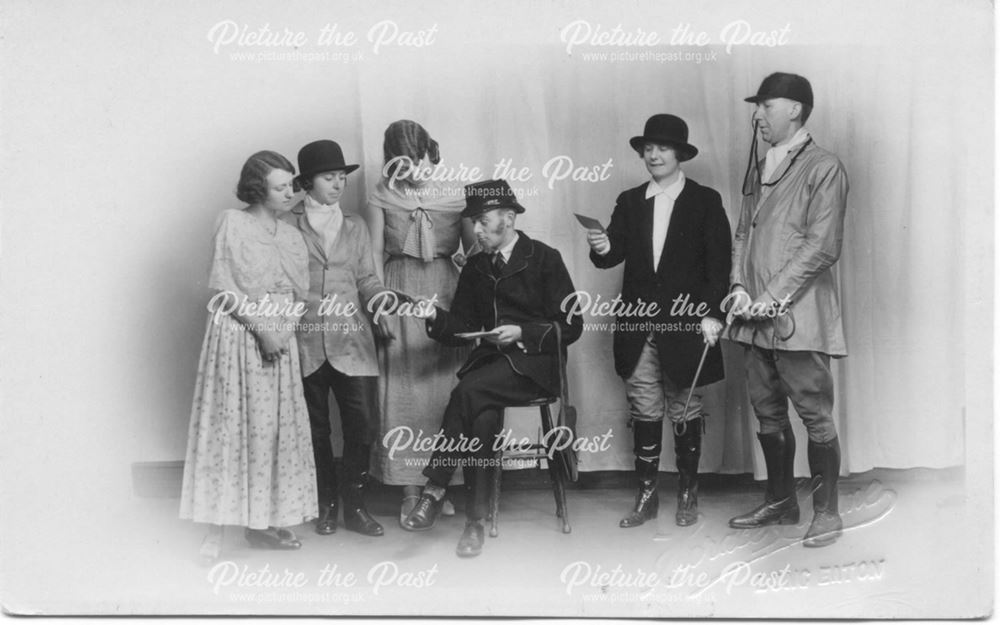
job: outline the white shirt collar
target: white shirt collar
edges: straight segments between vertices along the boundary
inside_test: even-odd
[[[795,148],[800,146],[808,140],[810,136],[809,131],[804,127],[800,127],[788,142],[782,145],[770,147],[768,151],[774,151],[779,154],[786,154]]]
[[[306,193],[304,203],[305,209],[309,211],[324,212],[336,212],[340,210],[339,201],[333,204],[323,204],[317,201],[310,195]]]
[[[663,193],[673,201],[675,201],[682,191],[686,180],[684,173],[680,171],[677,180],[671,184],[665,187],[661,187],[655,180],[651,179],[647,187],[644,198],[648,199]]]
[[[810,137],[808,130],[802,126],[792,137],[790,141],[782,145],[770,147],[765,154],[765,164],[762,178],[765,182],[769,182],[780,165],[791,151],[796,149],[803,145]]]
[[[510,242],[497,251],[503,256],[505,262],[509,262],[513,249],[519,238],[519,236],[515,230],[515,235]]]

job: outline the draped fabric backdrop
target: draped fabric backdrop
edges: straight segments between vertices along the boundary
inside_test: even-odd
[[[818,103],[808,124],[817,143],[840,156],[850,176],[849,213],[839,276],[850,357],[836,363],[836,411],[846,471],[962,465],[988,437],[992,253],[993,71],[991,13],[975,0],[940,5],[926,0],[784,2],[771,0],[696,3],[665,0],[436,3],[339,1],[320,5],[300,0],[279,7],[264,0],[177,6],[109,0],[91,5],[13,3],[5,13],[5,74],[20,87],[4,98],[4,256],[28,270],[4,273],[6,321],[5,399],[11,414],[37,415],[7,432],[8,466],[21,467],[36,440],[64,440],[73,450],[52,457],[75,458],[80,446],[125,442],[123,455],[67,472],[58,463],[4,487],[10,501],[58,488],[85,496],[93,483],[113,484],[113,492],[130,493],[127,463],[182,459],[209,292],[205,286],[213,223],[221,210],[240,206],[232,194],[240,166],[255,150],[274,149],[291,158],[311,139],[335,138],[362,168],[352,175],[342,205],[362,212],[379,176],[383,130],[394,119],[417,119],[440,142],[446,168],[477,167],[488,178],[501,160],[531,172],[531,179],[512,182],[528,209],[517,225],[561,251],[577,287],[608,301],[620,291],[621,268],[601,272],[590,264],[585,238],[573,211],[608,221],[617,194],[648,179],[628,141],[653,113],[670,112],[686,118],[700,155],[683,166],[690,177],[719,191],[734,225],[750,137],[751,106],[742,101],[773,70],[798,72],[811,79]],[[623,385],[613,372],[610,332],[589,331],[570,349],[569,372],[582,437],[613,433],[611,451],[581,454],[583,470],[631,469],[631,445]],[[708,428],[702,470],[764,474],[742,372],[742,347],[726,344],[727,380],[707,390]],[[708,34],[711,45],[569,46],[560,37],[574,21],[604,33],[656,32],[665,42],[678,27]],[[218,24],[303,32],[308,42],[298,49],[213,42]],[[720,45],[721,30],[732,22],[769,32],[788,28],[782,46]],[[591,170],[611,161],[605,180],[547,182],[542,168],[557,156]],[[385,20],[407,31],[437,29],[418,46],[384,45],[376,53],[366,35]],[[343,52],[350,60],[254,60],[252,54]],[[319,46],[318,33],[325,25],[357,38],[351,47]],[[508,423],[533,436],[538,417],[516,410]],[[680,54],[672,60],[612,59],[611,54]],[[667,444],[661,467],[673,470],[672,445]],[[803,444],[797,472],[807,472]]]
[[[721,192],[734,230],[740,203],[740,187],[749,148],[751,105],[742,102],[772,70],[799,73],[811,79],[817,105],[807,125],[817,144],[836,153],[846,165],[851,184],[845,242],[838,268],[849,357],[835,362],[837,424],[842,440],[844,473],[880,468],[941,467],[963,463],[965,374],[963,301],[970,295],[960,277],[973,265],[988,261],[988,242],[970,245],[990,223],[989,159],[971,159],[971,153],[990,154],[990,136],[976,134],[968,119],[989,125],[991,78],[981,62],[958,65],[939,48],[902,38],[885,45],[802,45],[773,48],[740,48],[727,55],[723,45],[701,48],[702,55],[717,54],[718,61],[657,64],[585,62],[580,47],[568,55],[563,44],[514,46],[479,43],[437,47],[420,55],[390,55],[359,73],[357,90],[343,95],[358,97],[366,190],[374,187],[382,163],[381,140],[386,124],[403,117],[421,122],[441,145],[442,163],[450,172],[465,164],[492,178],[495,166],[505,159],[532,172],[529,180],[512,182],[529,210],[518,218],[518,228],[560,249],[577,288],[608,300],[620,292],[621,268],[602,272],[591,265],[584,234],[571,215],[577,211],[608,222],[618,192],[648,180],[643,164],[627,143],[652,113],[671,112],[687,120],[699,156],[683,166],[688,176]],[[572,397],[579,411],[578,435],[589,438],[613,430],[612,452],[580,454],[583,471],[632,468],[632,451],[623,384],[613,371],[610,333],[589,331],[570,350],[569,368]],[[729,343],[725,348],[727,380],[707,389],[708,432],[701,463],[702,471],[765,475],[743,373],[743,348]],[[547,161],[561,155],[588,169],[613,159],[606,181],[553,181],[542,175]],[[537,426],[533,411],[511,411],[514,431],[530,435]],[[661,468],[675,470],[669,434]],[[805,445],[801,445],[795,471],[807,476]],[[932,85],[946,75],[949,91],[935,91]],[[792,416],[797,438],[805,442],[805,428]]]
[[[808,125],[817,143],[840,156],[850,177],[846,238],[838,268],[849,357],[836,362],[836,412],[846,473],[888,468],[963,466],[965,508],[991,511],[994,181],[994,6],[985,0],[810,0],[505,0],[473,3],[460,0],[221,0],[210,2],[3,2],[0,41],[0,198],[2,205],[0,305],[3,333],[0,486],[3,580],[14,607],[123,612],[138,609],[121,582],[181,535],[171,511],[144,498],[149,489],[166,490],[185,448],[199,354],[205,330],[213,226],[222,210],[242,207],[233,192],[246,157],[265,148],[292,158],[310,140],[334,138],[361,169],[350,175],[342,205],[362,213],[379,176],[383,130],[392,121],[406,117],[421,122],[440,143],[445,167],[479,167],[485,179],[501,160],[531,172],[530,179],[512,182],[527,209],[518,226],[559,249],[578,288],[609,301],[621,290],[621,268],[600,272],[590,264],[584,233],[571,214],[576,211],[608,222],[617,194],[648,179],[628,141],[654,113],[676,113],[686,119],[700,155],[683,166],[690,177],[719,191],[734,224],[750,139],[751,106],[742,101],[772,71],[800,72],[812,81],[817,103]],[[581,437],[613,434],[610,451],[580,454],[584,471],[632,469],[624,387],[613,371],[610,333],[590,330],[570,350],[569,371]],[[741,346],[725,344],[727,379],[707,390],[708,428],[701,470],[764,475],[744,380]],[[546,181],[542,168],[558,156],[590,171],[612,161],[605,179]],[[560,36],[574,23],[599,41],[656,32],[658,45],[568,45]],[[728,23],[763,34],[728,47],[720,43]],[[507,423],[534,437],[538,415],[517,409]],[[396,25],[395,41],[375,49],[369,35]],[[671,44],[671,35],[685,33],[711,42]],[[960,513],[951,498],[935,503],[948,518]],[[135,575],[137,597],[153,597],[143,575]],[[263,30],[303,42],[261,42]],[[797,473],[807,474],[805,446],[800,444]],[[669,438],[661,468],[675,469]],[[899,513],[916,510],[921,498],[900,502]],[[340,43],[319,42],[324,30]],[[611,321],[586,314],[586,323]]]

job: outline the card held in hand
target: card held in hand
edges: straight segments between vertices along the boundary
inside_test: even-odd
[[[596,230],[600,230],[602,233],[606,231],[603,225],[597,220],[591,217],[577,213],[574,214],[578,221],[584,228]]]

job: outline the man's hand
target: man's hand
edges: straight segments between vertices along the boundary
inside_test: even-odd
[[[703,317],[701,320],[701,331],[704,337],[705,342],[714,347],[717,343],[719,339],[724,326],[722,322],[714,318],[708,317]]]
[[[610,240],[606,232],[595,229],[587,229],[587,237],[588,243],[594,252],[602,256],[607,254],[611,248]]]
[[[522,335],[521,327],[517,325],[504,325],[496,327],[493,331],[497,334],[488,335],[484,337],[485,341],[504,347],[520,340]]]
[[[750,308],[753,301],[751,297],[744,287],[737,285],[732,290],[724,303],[723,310],[727,310],[727,324],[731,324],[734,318],[740,318],[747,321],[751,320]]]
[[[414,304],[412,314],[416,317],[424,320],[433,322],[436,318],[437,309],[433,302],[425,298],[418,298]]]

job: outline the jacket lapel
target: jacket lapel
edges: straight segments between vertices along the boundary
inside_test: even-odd
[[[807,156],[815,145],[810,138],[808,145],[789,151],[772,176],[772,179],[782,181],[777,185],[764,186],[762,183],[758,188],[759,194],[757,204],[754,208],[752,223],[756,225],[759,215],[767,212],[773,204],[774,190],[779,186],[787,183],[793,175],[790,169],[801,167],[803,158]],[[761,172],[763,171],[764,161],[762,158],[759,164]],[[797,153],[798,157],[793,165],[792,161]]]
[[[312,227],[305,212],[304,206],[304,202],[298,202],[291,210],[296,220],[296,225],[302,234],[310,253],[319,258],[324,263],[328,262],[327,255],[322,242],[322,238]]]
[[[503,279],[521,271],[527,267],[529,258],[533,255],[534,247],[533,242],[522,232],[517,230],[519,237],[513,249],[509,260],[504,267],[498,279]]]

